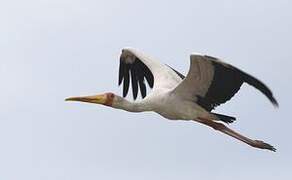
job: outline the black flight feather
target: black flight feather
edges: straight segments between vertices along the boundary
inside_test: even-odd
[[[126,97],[128,93],[129,85],[129,65],[126,65],[124,69],[124,76],[123,91],[123,97]]]
[[[133,63],[131,70],[131,75],[132,89],[134,101],[137,97],[138,91],[137,75],[137,71],[136,73],[137,69],[135,68],[136,64],[137,63]]]

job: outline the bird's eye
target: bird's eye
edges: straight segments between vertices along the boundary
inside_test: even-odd
[[[112,93],[110,93],[110,98],[114,98],[114,94]]]

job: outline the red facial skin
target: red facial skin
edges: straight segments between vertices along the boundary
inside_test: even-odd
[[[115,95],[112,93],[106,93],[106,98],[107,96],[106,100],[107,101],[103,104],[107,106],[112,106]]]

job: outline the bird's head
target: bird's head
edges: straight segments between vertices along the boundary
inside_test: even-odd
[[[71,97],[64,100],[69,101],[74,101],[85,102],[89,103],[100,104],[112,107],[119,103],[119,102],[123,100],[123,98],[119,96],[114,94],[114,93],[109,92],[107,93],[97,95],[87,96]]]

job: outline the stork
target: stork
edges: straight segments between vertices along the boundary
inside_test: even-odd
[[[124,48],[120,56],[119,75],[118,85],[123,84],[123,97],[110,92],[98,95],[73,97],[67,98],[66,101],[78,101],[99,104],[131,112],[138,112],[153,111],[170,120],[181,120],[192,121],[203,124],[230,136],[239,140],[253,147],[267,150],[276,151],[273,146],[263,141],[250,139],[227,127],[224,123],[228,124],[234,122],[236,118],[234,117],[212,112],[216,106],[224,103],[232,98],[239,90],[243,83],[247,83],[262,92],[271,102],[275,107],[279,106],[271,91],[266,85],[259,80],[236,67],[217,58],[205,55],[195,54],[190,54],[190,66],[189,71],[186,77],[171,67],[161,63],[141,52],[131,48]],[[141,93],[142,99],[132,102],[125,99],[129,90],[130,80],[131,82],[133,98],[136,100],[139,89]],[[147,95],[146,80],[152,91]]]

